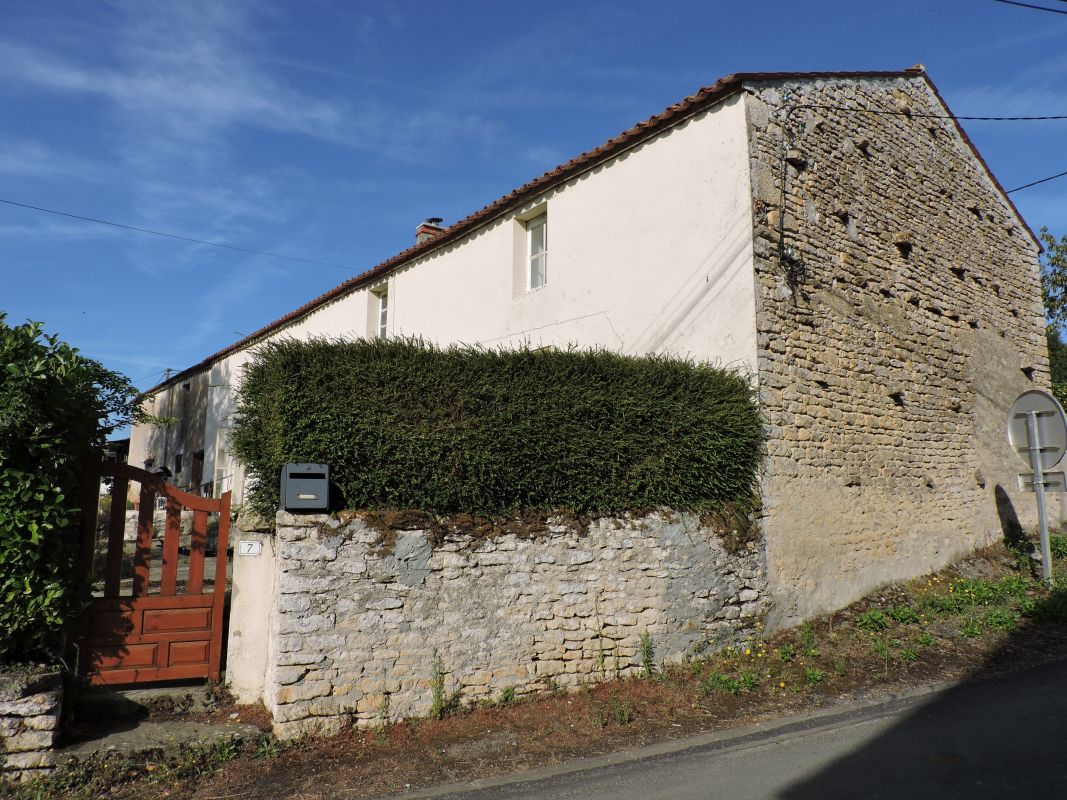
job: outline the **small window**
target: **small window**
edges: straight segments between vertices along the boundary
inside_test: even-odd
[[[388,325],[389,297],[388,288],[387,286],[374,293],[377,300],[377,317],[376,334],[377,338],[383,339],[387,337]]]
[[[547,223],[547,213],[528,220],[526,224],[527,236],[527,286],[529,290],[539,289],[547,283],[547,254],[548,246]]]

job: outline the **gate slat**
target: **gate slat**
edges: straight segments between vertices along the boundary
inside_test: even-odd
[[[195,510],[193,516],[193,521],[190,545],[189,571],[186,592],[190,594],[201,594],[203,590],[203,577],[205,561],[206,547],[207,511]]]
[[[99,503],[99,492],[101,477],[101,463],[98,457],[88,460],[82,474],[79,496],[79,500],[81,508],[82,552],[82,563],[84,572],[88,576],[92,576],[94,564],[95,551],[98,537],[97,526]]]
[[[227,491],[220,498],[220,503],[216,552],[216,564],[212,621],[212,632],[210,644],[208,676],[210,680],[219,681],[221,672],[222,627],[227,579],[228,539],[230,526],[231,492]]]
[[[181,523],[181,506],[168,496],[166,504],[166,519],[164,539],[161,585],[159,595],[164,596],[171,596],[175,595],[178,560],[178,554]]]
[[[124,544],[123,540],[125,521],[125,500],[127,492],[128,480],[122,476],[116,476],[113,481],[111,508],[108,530],[108,547],[105,576],[105,585],[104,594],[105,598],[113,598],[118,596],[120,587],[123,550]],[[120,501],[115,503],[119,497]]]
[[[142,484],[140,492],[137,535],[137,540],[134,558],[134,577],[132,591],[132,597],[140,597],[147,593],[149,582],[154,515],[155,494],[149,486]]]

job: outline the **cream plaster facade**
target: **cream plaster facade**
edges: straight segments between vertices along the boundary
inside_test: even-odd
[[[755,305],[745,111],[741,96],[736,95],[522,205],[458,241],[411,262],[381,280],[347,294],[270,335],[281,337],[356,337],[368,335],[371,294],[387,282],[389,297],[388,335],[418,335],[441,345],[456,344],[601,347],[629,354],[669,353],[756,370]],[[241,502],[244,473],[230,456],[226,441],[242,366],[250,359],[250,348],[236,351],[212,364],[203,374],[207,384],[202,439],[205,481],[217,480]],[[547,285],[527,292],[522,265],[524,218],[547,209],[550,241]],[[159,449],[150,426],[140,426],[132,431],[130,463],[140,467],[149,452]],[[173,384],[156,394],[154,408],[166,409],[180,402],[181,384]]]

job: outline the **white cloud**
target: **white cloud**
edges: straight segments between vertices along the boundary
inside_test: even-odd
[[[41,143],[27,140],[0,140],[0,174],[28,177],[58,177],[96,182],[106,176],[109,171],[105,168],[75,154],[55,150]]]
[[[424,106],[398,113],[367,97],[344,98],[316,97],[303,92],[262,68],[267,61],[259,57],[254,17],[236,5],[186,3],[154,7],[152,14],[144,14],[141,7],[131,8],[128,25],[120,30],[106,61],[98,58],[92,64],[37,47],[0,39],[0,59],[9,85],[26,85],[50,91],[102,97],[124,116],[126,125],[144,125],[156,131],[165,130],[170,141],[201,143],[227,133],[231,128],[244,127],[294,134],[377,152],[396,158],[413,158],[419,148],[433,149],[455,136],[483,137],[490,124],[479,116]]]
[[[0,224],[0,237],[24,237],[42,239],[53,241],[60,239],[93,239],[120,236],[124,235],[117,229],[86,222],[72,222],[53,221],[49,219],[36,222]],[[10,207],[4,206],[5,212]],[[34,213],[27,210],[27,214]]]

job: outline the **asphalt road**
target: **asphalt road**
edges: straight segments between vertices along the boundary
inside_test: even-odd
[[[749,732],[745,735],[708,742],[708,737],[670,744],[671,751],[645,758],[607,757],[580,769],[535,780],[507,779],[469,791],[459,786],[405,796],[457,800],[560,800],[577,797],[586,800],[690,800],[764,798],[835,800],[849,798],[907,800],[966,798],[970,800],[1067,798],[1067,662],[1057,662],[998,678],[966,683],[936,694],[795,722],[777,730]]]

